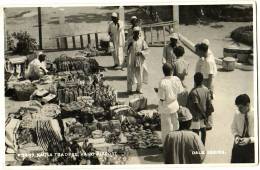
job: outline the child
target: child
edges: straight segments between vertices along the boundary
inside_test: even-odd
[[[187,62],[184,60],[182,56],[184,55],[185,51],[183,47],[181,46],[179,46],[174,49],[174,53],[177,58],[177,61],[173,64],[175,76],[177,76],[182,82],[182,84],[184,80],[186,75],[188,74],[188,66],[189,66]]]
[[[193,131],[199,135],[199,132],[201,132],[201,139],[204,145],[205,145],[206,137],[206,127],[205,120],[206,122],[208,116],[207,109],[207,105],[211,105],[211,99],[210,92],[207,87],[206,88],[203,84],[203,77],[202,73],[198,72],[194,75],[194,77],[195,87],[192,89],[188,97],[187,107],[189,108],[191,113],[192,113],[193,117],[191,128]]]
[[[235,104],[237,106],[238,110],[234,117],[231,127],[232,133],[234,136],[234,143],[232,151],[231,162],[232,163],[254,163],[254,118],[253,111],[250,107],[250,99],[248,95],[246,94],[242,94],[236,97]]]

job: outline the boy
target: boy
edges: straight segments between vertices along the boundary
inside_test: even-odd
[[[232,133],[234,136],[234,143],[232,151],[231,162],[232,163],[254,163],[254,118],[253,111],[250,107],[250,99],[248,95],[246,94],[240,94],[235,100],[235,105],[237,106],[238,110],[234,117],[231,127]]]
[[[199,135],[199,132],[201,132],[201,139],[204,145],[205,145],[206,137],[206,127],[205,120],[206,122],[208,116],[207,109],[207,105],[210,105],[211,103],[211,97],[209,89],[203,85],[203,77],[202,73],[198,72],[194,75],[194,80],[195,86],[191,91],[188,97],[187,107],[189,108],[191,113],[192,113],[193,117],[191,128],[193,131]]]
[[[174,49],[174,53],[177,58],[177,59],[173,66],[174,68],[173,67],[174,71],[176,77],[177,76],[182,82],[182,84],[184,80],[186,75],[188,74],[188,66],[189,66],[187,62],[184,60],[182,56],[183,56],[185,52],[183,47],[181,46],[179,46]]]

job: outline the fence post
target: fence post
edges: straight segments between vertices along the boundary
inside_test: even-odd
[[[164,47],[166,45],[166,41],[165,32],[165,26],[163,26],[163,33],[164,43]]]
[[[90,34],[87,34],[88,39],[88,43],[90,46],[91,42],[91,39]]]
[[[159,27],[156,27],[157,36],[157,40],[159,43]]]
[[[83,49],[84,48],[83,35],[80,35],[80,40],[81,48]]]
[[[153,37],[152,30],[152,26],[150,26],[151,38],[151,44],[153,44]]]
[[[98,37],[98,33],[95,33],[95,40],[96,44],[96,48],[97,50],[99,46]]]
[[[74,49],[76,49],[75,36],[72,36],[73,48]]]
[[[147,38],[146,35],[146,30],[147,29],[143,28],[144,34],[144,38],[145,42]]]
[[[60,49],[60,45],[59,38],[56,38],[57,45],[57,49]]]
[[[65,41],[65,49],[68,49],[68,44],[67,37],[64,37]]]

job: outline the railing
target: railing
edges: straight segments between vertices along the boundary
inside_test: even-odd
[[[62,50],[69,49],[83,49],[85,48],[87,44],[93,44],[92,41],[93,39],[96,48],[100,47],[99,46],[99,34],[104,34],[107,32],[94,32],[90,33],[77,35],[67,35],[57,36],[51,39],[56,39],[57,49],[64,49]],[[163,22],[157,23],[140,25],[144,33],[144,38],[147,42],[149,45],[154,46],[152,45],[157,45],[162,46],[160,45],[165,45],[167,41],[166,40],[167,32],[168,34],[170,33],[170,29],[175,27],[175,22],[171,21],[172,22]],[[68,43],[68,39],[71,38],[72,42],[72,48],[69,48]],[[79,37],[80,45],[81,46],[77,47],[76,42],[76,38]],[[126,30],[130,28],[129,24],[125,26]],[[87,36],[87,42],[88,43],[84,42],[84,37]],[[157,36],[153,36],[155,32]],[[94,35],[94,39],[90,37]],[[160,37],[164,38],[161,41]],[[160,34],[162,30],[162,37]]]

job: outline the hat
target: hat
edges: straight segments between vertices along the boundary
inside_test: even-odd
[[[180,122],[184,122],[187,121],[192,120],[192,115],[189,110],[188,108],[184,107],[180,107],[179,111],[178,112],[178,119]]]
[[[46,54],[45,54],[41,51],[39,51],[38,54],[38,56],[46,56]]]
[[[138,18],[136,16],[132,16],[131,19],[131,20],[136,19]]]
[[[210,43],[208,39],[205,39],[201,42],[207,45],[208,47]]]
[[[173,33],[168,36],[170,38],[177,39],[178,41],[179,37],[177,33]]]
[[[134,26],[133,31],[141,31],[141,29],[138,25],[137,27],[135,27]]]
[[[114,17],[116,17],[117,19],[118,15],[116,12],[113,12],[111,16]]]

